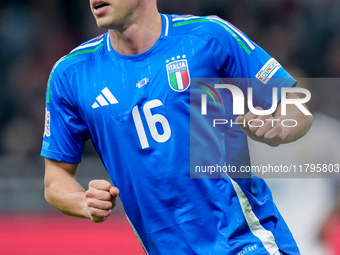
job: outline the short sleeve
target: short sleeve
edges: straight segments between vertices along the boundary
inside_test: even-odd
[[[268,54],[268,53],[255,43],[250,40],[244,33],[230,23],[219,18],[212,18],[214,23],[219,25],[217,34],[215,37],[218,42],[217,46],[214,52],[215,56],[214,56],[222,77],[232,79],[234,83],[243,90],[244,94],[247,94],[247,87],[253,87],[253,96],[254,106],[260,106],[266,109],[271,107],[272,103],[273,88],[278,88],[278,102],[281,98],[281,94],[280,92],[282,87],[291,87],[296,84],[296,80],[282,67],[280,63]]]
[[[41,155],[46,158],[69,163],[80,163],[81,157],[85,142],[88,138],[88,129],[81,117],[75,106],[74,99],[70,93],[68,81],[65,74],[61,78],[60,75],[57,68],[52,70],[48,84],[46,98],[45,123],[45,128],[42,146]]]

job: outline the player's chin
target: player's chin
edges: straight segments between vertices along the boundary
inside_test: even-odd
[[[107,29],[107,23],[106,23],[99,19],[97,19],[97,26],[100,28]]]
[[[110,29],[112,26],[112,22],[109,18],[105,17],[95,17],[97,25],[99,28],[108,29]]]

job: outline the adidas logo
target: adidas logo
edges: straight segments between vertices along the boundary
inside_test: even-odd
[[[93,109],[97,108],[101,106],[105,106],[114,104],[118,104],[119,102],[117,100],[107,87],[100,91],[103,93],[97,97],[96,100],[97,100],[92,106]]]

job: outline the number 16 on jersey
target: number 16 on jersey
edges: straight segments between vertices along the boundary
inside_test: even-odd
[[[171,135],[171,131],[169,123],[165,116],[158,114],[152,114],[151,109],[158,107],[163,106],[163,104],[160,100],[157,99],[146,102],[142,108],[151,136],[156,142],[163,143],[169,139]],[[149,144],[145,129],[142,121],[141,114],[137,105],[132,109],[132,114],[135,125],[142,149],[148,148]],[[157,128],[157,123],[160,123],[164,133],[160,134]]]

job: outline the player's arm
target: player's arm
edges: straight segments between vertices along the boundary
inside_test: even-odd
[[[83,187],[77,182],[76,177],[78,166],[78,164],[65,163],[49,159],[45,159],[45,177],[44,181],[45,187],[45,197],[47,202],[65,214],[73,216],[91,219],[94,222],[103,222],[110,214],[113,207],[115,206],[119,191],[116,187],[112,187],[110,183],[104,180],[94,180],[89,183],[89,188],[86,192]]]
[[[250,112],[242,116],[237,117],[236,122],[241,123],[245,123],[245,125],[239,124],[242,130],[251,138],[257,141],[265,143],[271,146],[277,146],[281,144],[292,142],[298,139],[307,133],[312,124],[313,119],[312,115],[305,115],[297,106],[293,104],[287,105],[287,114],[283,116],[281,113],[281,102],[280,102],[274,115],[266,115],[262,116],[254,114]],[[286,127],[281,124],[283,120],[287,120],[292,119],[297,121],[297,127]],[[264,121],[264,125],[261,127],[255,127],[256,125],[248,126],[248,121],[252,120],[257,119]],[[299,97],[293,93],[287,94],[287,99],[298,99]],[[262,108],[256,107],[258,109]]]

